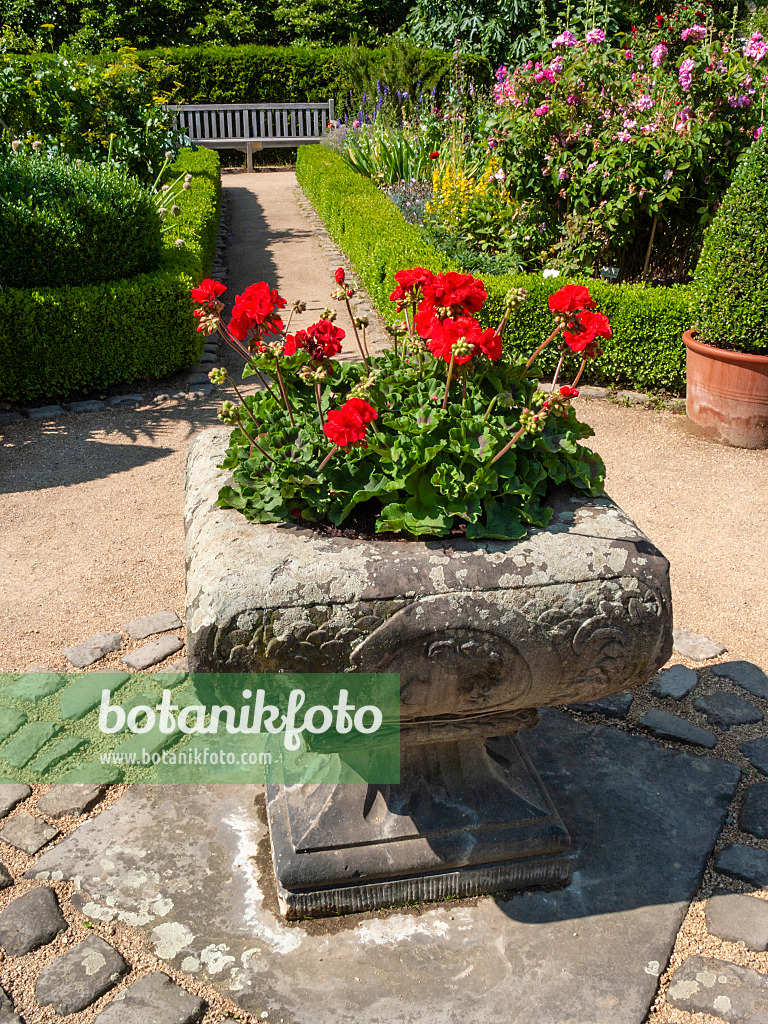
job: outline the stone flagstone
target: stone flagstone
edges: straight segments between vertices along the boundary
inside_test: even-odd
[[[706,910],[706,919],[709,932],[724,941],[737,942],[741,941],[750,949],[761,952],[768,949],[768,902],[750,895],[724,892],[720,892],[714,895],[708,902]]]
[[[763,737],[750,741],[741,744],[739,748],[741,752],[751,763],[756,768],[764,774],[768,775],[768,737]]]
[[[40,818],[25,812],[21,812],[10,819],[0,828],[0,840],[32,856],[59,834],[58,830]]]
[[[60,909],[55,892],[47,887],[40,887],[30,891],[12,901],[0,915],[0,943],[10,957],[24,955],[52,941],[56,935],[66,930],[67,923]]]
[[[29,766],[28,770],[38,776],[42,776],[41,782],[48,781],[46,775],[78,751],[82,752],[90,744],[87,739],[75,736],[67,736],[56,742],[54,746],[35,759]]]
[[[121,634],[117,633],[101,633],[64,650],[63,654],[71,664],[78,668],[86,668],[109,654],[120,650],[123,642]]]
[[[741,830],[761,839],[768,839],[768,782],[751,786],[747,791],[739,816],[739,826]]]
[[[42,749],[48,742],[62,731],[62,727],[54,722],[41,721],[31,723],[13,737],[0,752],[0,757],[16,768],[22,768],[30,762]]]
[[[735,695],[722,691],[699,697],[694,700],[694,707],[703,712],[710,722],[724,730],[729,730],[733,725],[746,724],[752,724],[762,721],[764,717],[761,711],[749,702]]]
[[[741,844],[730,844],[718,853],[715,863],[716,870],[759,888],[768,887],[768,851],[754,847]]]
[[[162,637],[143,646],[123,658],[124,663],[137,671],[141,671],[159,663],[183,648],[183,641],[174,635]]]
[[[27,721],[27,714],[5,706],[0,706],[0,743],[4,742],[17,732]]]
[[[716,746],[717,740],[713,733],[675,715],[656,709],[652,709],[644,715],[639,724],[648,729],[656,736],[663,739],[679,741],[712,749]]]
[[[81,1011],[107,992],[130,970],[129,965],[115,949],[98,936],[92,935],[76,946],[44,967],[35,986],[35,997],[42,1006],[52,1005],[55,1012],[63,1016]]]
[[[181,628],[183,623],[175,611],[169,610],[160,612],[133,620],[123,626],[123,630],[134,640],[141,640],[151,635]]]
[[[0,783],[0,818],[6,817],[20,802],[30,796],[32,792],[31,786],[21,783]]]
[[[628,690],[597,700],[570,705],[573,710],[600,714],[613,719],[622,720],[626,718],[629,712],[633,698]]]
[[[679,701],[694,689],[698,681],[697,672],[681,664],[676,664],[661,673],[650,690],[655,696],[672,698]]]
[[[768,699],[768,675],[757,666],[747,661],[730,661],[712,667],[711,671],[720,678],[725,678],[735,683],[754,695],[764,699]]]
[[[62,673],[46,672],[33,672],[28,673],[12,684],[2,690],[3,699],[16,700],[35,703],[56,692],[66,685],[68,680],[66,675]]]
[[[133,983],[116,996],[114,1000],[95,1018],[100,1024],[153,1024],[193,1024],[199,1020],[205,1009],[205,1004],[201,999],[186,992],[162,972],[157,971]]]
[[[520,743],[533,760],[575,843],[577,865],[572,884],[560,891],[538,891],[360,915],[325,925],[288,924],[277,916],[270,858],[264,848],[265,826],[254,803],[261,787],[130,787],[121,799],[44,854],[27,874],[61,871],[64,878],[80,877],[75,903],[91,920],[122,920],[140,928],[159,957],[193,976],[203,972],[209,983],[256,1016],[269,1006],[269,1018],[326,1024],[347,1024],[386,1019],[389,1024],[497,1023],[514,1013],[515,1024],[563,1024],[563,1007],[578,1024],[643,1024],[687,907],[697,888],[740,776],[737,767],[716,759],[664,748],[647,738],[574,720],[559,712],[545,710],[540,727],[520,733]],[[150,863],[154,870],[140,890],[130,881]]]
[[[24,1024],[21,1018],[16,1014],[12,1003],[7,993],[4,989],[0,988],[0,1024]]]
[[[84,784],[86,785],[55,784],[37,802],[38,809],[44,814],[54,819],[69,815],[81,815],[90,810],[102,797],[106,791],[106,785]]]
[[[667,992],[667,1000],[673,1007],[693,1014],[700,1013],[709,1014],[727,1022],[757,1024],[768,1024],[768,977],[750,968],[739,967],[724,960],[695,956],[688,958],[675,973]]]
[[[122,687],[130,678],[129,673],[109,670],[99,670],[81,676],[69,685],[61,694],[60,703],[61,717],[65,720],[79,720],[100,704],[104,690],[108,690],[111,695]]]
[[[675,652],[694,661],[704,661],[713,659],[727,652],[727,647],[709,638],[686,629],[675,629],[673,633]]]

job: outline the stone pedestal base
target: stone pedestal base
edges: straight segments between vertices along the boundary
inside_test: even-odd
[[[279,901],[283,914],[289,918],[326,916],[426,900],[451,898],[565,882],[571,879],[570,837],[534,768],[514,737],[484,743],[479,739],[407,746],[403,751],[400,785],[394,786],[352,785],[267,786],[267,808]]]

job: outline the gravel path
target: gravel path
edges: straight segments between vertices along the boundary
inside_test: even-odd
[[[4,427],[0,481],[0,561],[6,569],[0,580],[0,670],[22,670],[34,665],[66,668],[60,650],[92,634],[118,628],[130,619],[161,609],[184,610],[182,501],[185,454],[194,434],[217,422],[215,414],[221,391],[192,403],[183,398],[135,410],[118,409],[61,418],[47,423],[25,421]],[[688,431],[684,417],[586,399],[582,411],[598,432],[594,443],[608,465],[608,491],[671,559],[676,624],[724,641],[732,657],[745,658],[768,669],[768,598],[762,572],[768,561],[768,454],[721,447]],[[330,269],[340,261],[337,252],[297,204],[295,175],[288,171],[224,175],[224,188],[230,207],[229,297],[262,277],[278,287],[289,301],[303,297],[309,308],[295,323],[306,326],[329,303]],[[110,655],[103,665],[117,662],[119,655]]]

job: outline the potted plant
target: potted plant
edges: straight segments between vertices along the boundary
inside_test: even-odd
[[[343,673],[352,693],[358,672],[399,676],[400,782],[391,784],[267,785],[267,809],[279,903],[288,917],[340,913],[417,900],[568,881],[573,865],[570,836],[514,734],[537,724],[539,707],[602,697],[642,682],[671,655],[671,605],[667,561],[602,491],[603,462],[578,442],[592,433],[572,408],[578,378],[610,327],[585,288],[569,284],[550,298],[553,330],[528,358],[501,359],[505,320],[527,296],[513,290],[498,329],[482,329],[475,318],[487,294],[473,276],[414,269],[398,272],[392,297],[406,318],[389,351],[372,357],[367,347],[364,320],[351,318],[360,360],[337,362],[344,334],[328,309],[317,323],[293,333],[283,319],[284,299],[262,282],[236,298],[228,327],[221,324],[223,286],[209,280],[193,291],[203,332],[217,330],[246,358],[245,376],[259,374],[265,390],[222,405],[220,417],[235,429],[203,431],[190,446],[186,485],[187,649],[191,673],[214,673],[217,686],[238,688],[241,672]],[[562,347],[549,395],[538,387],[537,355],[553,343]],[[348,308],[352,291],[339,267],[334,297]],[[558,384],[570,352],[581,360],[571,385]],[[374,749],[369,744],[354,755],[355,766]],[[222,384],[228,373],[216,368],[210,376]],[[352,766],[346,748],[337,755]]]
[[[768,448],[768,190],[768,136],[760,131],[728,190],[714,220],[707,231],[693,283],[695,329],[684,333],[683,340],[687,350],[687,416],[710,435],[742,448]]]

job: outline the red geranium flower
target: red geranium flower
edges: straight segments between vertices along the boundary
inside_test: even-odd
[[[429,350],[436,357],[448,362],[453,358],[456,365],[462,365],[481,352],[494,361],[501,357],[502,339],[493,329],[482,330],[476,319],[469,317],[461,317],[454,320],[436,320],[433,325],[431,337],[428,343]],[[471,351],[460,354],[454,352],[454,345],[462,340],[473,346]]]
[[[594,308],[595,303],[586,287],[575,285],[567,285],[549,297],[549,307],[552,313],[574,313],[580,310]]]
[[[277,289],[271,289],[266,282],[259,282],[248,287],[241,295],[236,297],[229,329],[235,338],[241,341],[245,340],[251,330],[257,331],[262,334],[275,334],[283,328],[283,322],[276,314],[276,310],[284,307],[287,301],[278,295]]]
[[[338,267],[335,272],[334,276],[335,280],[339,285],[343,285],[345,281],[345,272],[342,267]]]
[[[305,330],[298,330],[294,335],[288,334],[285,339],[283,352],[286,357],[295,354],[298,349],[307,349],[310,340],[309,336]]]
[[[436,274],[431,280],[423,286],[423,300],[420,306],[420,311],[430,311],[441,319],[458,317],[479,311],[488,295],[482,282],[471,275],[454,272]]]
[[[361,441],[365,438],[368,422],[378,418],[377,411],[365,401],[353,398],[348,400],[340,409],[329,411],[323,430],[326,435],[336,446],[343,447]]]
[[[330,320],[323,319],[307,328],[307,333],[315,344],[315,349],[310,348],[310,354],[313,359],[328,358],[338,354],[342,349],[342,341],[346,335],[344,330],[335,326]]]
[[[208,303],[215,302],[219,296],[226,290],[226,286],[220,282],[209,279],[204,279],[199,286],[191,289],[190,294],[195,301]]]
[[[578,389],[565,385],[560,388],[560,394],[563,398],[570,399],[578,397],[579,393]]]
[[[431,271],[421,267],[398,271],[394,276],[397,286],[390,296],[390,300],[397,303],[398,311],[402,310],[406,305],[417,300],[420,293],[424,286],[430,282],[434,276]]]
[[[611,338],[612,332],[608,318],[605,314],[586,310],[579,313],[579,320],[582,325],[582,330],[576,333],[564,331],[564,339],[567,345],[575,352],[583,352],[589,358],[599,353],[595,341],[596,337]]]

